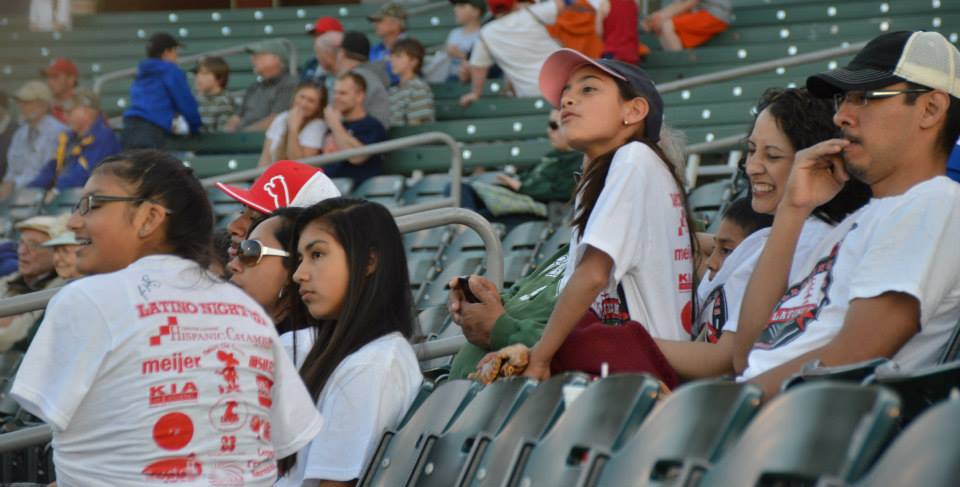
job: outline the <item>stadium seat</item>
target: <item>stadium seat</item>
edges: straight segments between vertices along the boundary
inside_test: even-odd
[[[440,305],[446,303],[449,290],[448,284],[454,277],[482,273],[483,267],[483,257],[479,255],[463,255],[444,261],[439,267],[439,271],[430,276],[427,283],[422,287],[420,292],[415,298],[415,304],[421,307]]]
[[[420,291],[429,281],[436,271],[436,260],[434,256],[421,254],[412,257],[408,252],[407,263],[412,295],[417,296]]]
[[[9,395],[16,373],[23,358],[24,353],[16,350],[9,350],[0,354],[0,416],[11,416],[17,413],[20,409],[19,404]]]
[[[943,353],[939,358],[938,363],[948,363],[960,359],[960,322],[958,322],[951,333]]]
[[[337,178],[331,178],[331,180],[340,192],[341,196],[350,196],[353,189],[354,184],[352,179],[343,177]]]
[[[714,462],[726,448],[737,440],[760,406],[760,391],[756,386],[719,381],[703,381],[684,385],[660,402],[633,437],[614,455],[609,451],[592,452],[593,462],[588,475],[577,486],[582,487],[644,487],[674,480],[689,459],[704,459]]]
[[[507,116],[496,118],[487,118],[477,119],[471,118],[443,121],[415,126],[391,128],[389,137],[396,138],[409,136],[436,131],[446,133],[463,143],[486,142],[501,140],[519,140],[544,137],[546,132],[546,116],[539,114],[522,116]]]
[[[263,132],[240,132],[236,133],[202,133],[198,135],[189,137],[172,137],[168,139],[168,148],[172,150],[190,152],[197,154],[224,154],[247,153],[259,153],[262,149],[265,137]]]
[[[896,439],[872,469],[861,481],[848,485],[858,487],[918,486],[927,487],[955,487],[960,479],[960,464],[957,460],[960,456],[960,400],[954,399],[936,405],[919,417]],[[839,482],[823,484],[827,486],[841,487],[845,484]]]
[[[549,227],[547,223],[543,221],[529,221],[518,225],[508,232],[503,240],[502,245],[505,254],[510,254],[516,251],[526,250],[533,251],[546,238],[549,233]]]
[[[39,212],[44,196],[44,190],[37,188],[32,188],[26,187],[15,190],[12,196],[7,203],[7,211],[10,218],[15,221],[19,221],[34,216]]]
[[[424,255],[432,257],[434,259],[438,258],[450,239],[451,228],[447,226],[440,226],[403,234],[404,244],[408,256],[418,255],[422,256]]]
[[[219,155],[205,155],[183,158],[184,163],[193,169],[194,173],[201,178],[217,176],[243,170],[256,168],[259,161],[259,154],[236,154],[227,156]]]
[[[887,358],[876,358],[857,363],[833,367],[821,367],[818,360],[806,364],[800,371],[784,381],[781,386],[781,392],[805,383],[824,380],[841,381],[860,383],[872,375],[877,368],[890,362]]]
[[[83,189],[78,187],[79,188],[70,188],[58,193],[50,203],[44,205],[44,213],[53,215],[57,215],[71,212],[74,207],[80,199],[83,193]]]
[[[466,462],[478,435],[495,435],[508,422],[538,384],[534,381],[519,377],[495,381],[479,392],[465,409],[442,435],[433,435],[423,439],[426,443],[423,455],[411,475],[407,487],[448,487],[453,485]],[[402,482],[394,482],[393,486],[404,486]]]
[[[885,388],[823,382],[804,385],[776,398],[762,410],[731,449],[703,473],[702,467],[692,467],[683,474],[683,484],[699,487],[719,487],[773,485],[781,481],[787,485],[813,485],[821,476],[830,475],[846,480],[855,480],[871,465],[896,430],[900,403],[895,394]]]
[[[450,317],[445,304],[425,308],[418,314],[418,321],[420,325],[420,332],[425,337],[436,336],[444,330],[448,324]]]
[[[567,224],[565,224],[555,228],[554,232],[537,250],[535,257],[535,263],[538,264],[558,251],[562,247],[569,244],[573,229]]]
[[[577,373],[567,373],[552,377],[536,387],[502,429],[494,435],[486,433],[478,434],[473,444],[467,461],[456,482],[448,485],[459,487],[502,487],[507,480],[516,457],[529,449],[524,447],[525,443],[539,440],[551,429],[558,418],[576,402],[574,394],[588,389],[589,379],[588,375]],[[572,398],[564,397],[570,392]]]
[[[401,198],[408,204],[423,203],[432,199],[445,198],[444,194],[448,189],[451,182],[451,178],[449,174],[441,173],[436,174],[429,174],[424,176],[405,190]]]
[[[404,188],[404,177],[396,175],[382,175],[370,178],[366,180],[353,190],[352,196],[372,200],[391,199],[396,200],[400,195]]]
[[[388,487],[402,484],[413,467],[424,446],[422,439],[429,435],[438,435],[445,431],[449,425],[472,399],[481,387],[479,383],[463,380],[456,380],[441,383],[398,429],[385,432],[357,485],[361,487],[383,486]],[[399,476],[393,472],[401,472]],[[400,483],[394,483],[401,478]]]
[[[506,289],[510,287],[519,280],[529,274],[532,269],[531,263],[533,251],[518,250],[509,252],[505,258],[504,267],[504,283],[503,288]]]
[[[877,368],[875,375],[867,381],[891,389],[899,394],[902,404],[901,415],[905,424],[911,421],[932,405],[947,398],[960,388],[960,362],[954,362],[911,371],[905,371],[897,370],[892,363],[887,366]]]

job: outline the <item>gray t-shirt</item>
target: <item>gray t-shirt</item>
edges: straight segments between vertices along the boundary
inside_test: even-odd
[[[289,109],[298,81],[286,71],[280,76],[267,80],[256,81],[249,86],[244,95],[242,104],[237,114],[241,120],[240,127],[246,127],[259,121],[272,114],[276,114]]]
[[[364,63],[353,68],[352,71],[363,77],[367,86],[364,106],[367,113],[371,116],[376,119],[386,128],[390,128],[391,112],[389,95],[385,86],[377,72],[377,68],[369,63]]]

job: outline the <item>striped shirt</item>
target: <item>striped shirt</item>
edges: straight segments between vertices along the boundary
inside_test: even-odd
[[[225,91],[215,95],[208,95],[200,93],[196,95],[197,103],[203,126],[202,130],[206,132],[221,132],[235,111],[236,107],[233,98]]]
[[[433,95],[429,85],[419,77],[415,77],[407,81],[403,81],[397,86],[391,87],[389,93],[391,112],[391,126],[417,125],[435,121],[435,115]]]

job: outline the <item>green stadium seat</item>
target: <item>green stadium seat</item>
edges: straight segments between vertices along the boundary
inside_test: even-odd
[[[331,180],[337,188],[342,196],[350,196],[353,188],[353,180],[349,178],[341,177],[339,178],[331,178]]]
[[[39,188],[20,188],[16,189],[6,204],[9,217],[15,221],[19,221],[37,215],[41,207],[45,191]]]
[[[382,175],[370,178],[365,181],[353,191],[353,196],[370,200],[377,198],[381,200],[386,199],[396,200],[400,195],[404,187],[404,177],[395,175]]]
[[[185,137],[175,137],[168,139],[168,149],[178,151],[191,152],[197,154],[212,154],[259,153],[262,149],[265,137],[263,133],[257,132],[241,132],[237,133],[203,133],[197,136]]]
[[[765,407],[747,428],[735,446],[704,472],[694,484],[698,487],[720,487],[756,485],[762,481],[767,486],[780,482],[799,485],[813,485],[821,476],[835,476],[847,480],[857,479],[874,462],[896,430],[899,417],[900,402],[892,391],[879,387],[868,387],[842,383],[819,382],[801,386],[775,399]],[[700,472],[692,468],[681,482],[688,482]]]
[[[463,466],[468,460],[472,445],[480,434],[494,435],[507,423],[536,387],[536,382],[523,378],[515,377],[492,383],[479,392],[462,413],[443,434],[425,438],[426,446],[421,459],[417,463],[407,485],[411,487],[448,487],[454,484]],[[404,485],[398,482],[392,485]]]
[[[505,254],[509,254],[517,251],[524,250],[534,251],[540,243],[546,239],[550,232],[549,224],[543,221],[529,221],[516,226],[507,234],[503,240],[502,244]]]
[[[504,263],[504,280],[503,288],[507,289],[514,285],[519,280],[528,275],[532,268],[531,264],[533,251],[520,251],[509,253],[505,256]]]
[[[960,400],[954,399],[936,405],[922,415],[896,439],[865,478],[851,485],[857,487],[877,487],[913,485],[927,487],[952,487],[957,485],[960,473],[960,433]]]
[[[441,305],[428,307],[422,310],[418,315],[418,319],[421,334],[425,337],[435,337],[444,331],[450,322],[450,317],[446,305]]]
[[[545,259],[556,253],[562,247],[569,244],[572,232],[572,229],[567,223],[555,228],[548,239],[536,250],[534,264],[540,264]]]
[[[451,180],[450,174],[430,174],[426,175],[406,189],[402,197],[407,204],[421,203],[435,199],[445,198],[444,194],[449,187]]]
[[[444,100],[440,99],[435,101],[435,108],[437,120],[453,120],[531,115],[543,114],[544,120],[552,107],[547,101],[540,98],[521,98],[492,97],[480,99],[465,108],[459,105],[459,101],[455,99]]]
[[[497,485],[492,483],[497,475],[518,479],[520,485],[536,485],[551,486],[574,485],[587,467],[585,454],[592,448],[616,449],[632,434],[656,403],[659,396],[660,382],[648,375],[632,374],[618,374],[598,380],[585,389],[577,399],[570,404],[545,436],[539,439],[532,438],[522,442],[510,468],[496,475],[488,475],[481,485]]]
[[[259,161],[259,153],[255,154],[215,155],[208,155],[189,157],[183,159],[184,163],[193,169],[194,173],[201,178],[224,175],[229,173],[243,170],[256,168]]]
[[[494,433],[483,432],[478,434],[471,446],[467,461],[456,483],[445,484],[461,487],[500,486],[506,479],[515,457],[520,452],[524,442],[540,440],[571,405],[565,397],[565,392],[577,393],[585,390],[589,383],[589,376],[578,373],[567,373],[554,376],[538,385],[529,395],[502,429]]]
[[[57,215],[71,212],[83,194],[83,188],[70,188],[60,192],[48,203],[44,205],[44,213],[53,215]]]
[[[508,164],[520,167],[526,167],[536,164],[552,148],[546,140],[529,140],[507,143],[480,143],[463,145],[461,151],[463,165],[465,170],[481,167],[501,167]],[[442,172],[449,171],[451,164],[451,157],[449,148],[445,146],[421,146],[393,151],[385,156],[383,172],[393,174],[409,174],[417,170],[428,172]]]
[[[415,297],[425,285],[429,282],[429,278],[436,272],[435,257],[427,255],[412,256],[408,253],[407,263],[411,289],[411,291]]]
[[[616,454],[609,451],[592,452],[593,461],[590,471],[579,487],[642,487],[665,484],[675,479],[689,459],[704,459],[714,462],[723,452],[726,447],[737,440],[760,406],[761,390],[751,385],[717,381],[704,381],[685,384],[661,401],[637,431]]]
[[[393,486],[404,483],[413,466],[425,446],[422,439],[430,435],[438,435],[444,432],[450,423],[457,418],[481,388],[480,384],[470,381],[457,380],[445,382],[438,386],[405,423],[397,429],[385,432],[370,461],[367,468],[357,483],[358,487]]]
[[[460,142],[485,142],[502,140],[528,139],[546,136],[546,115],[529,115],[527,116],[514,116],[498,118],[453,120],[408,127],[398,127],[390,130],[390,138],[396,138],[414,135],[428,132],[439,131],[450,135]]]
[[[417,255],[424,255],[429,256],[432,260],[438,258],[450,239],[450,228],[446,226],[436,227],[403,234],[404,244],[408,256]]]
[[[911,371],[902,371],[895,368],[892,363],[886,366],[878,367],[874,376],[866,381],[894,390],[899,394],[902,402],[902,416],[904,423],[908,423],[932,405],[948,398],[960,388],[960,361],[944,364]]]
[[[881,358],[876,358],[860,362],[846,365],[830,367],[823,367],[819,365],[819,361],[814,361],[805,365],[800,371],[784,381],[781,387],[781,392],[806,383],[826,380],[859,383],[872,376],[877,368],[889,363],[889,359]]]
[[[454,258],[450,258],[438,266],[439,270],[432,275],[422,288],[414,303],[420,307],[424,307],[441,305],[446,303],[449,291],[448,284],[454,277],[475,274],[480,274],[483,268],[483,256],[461,256]]]

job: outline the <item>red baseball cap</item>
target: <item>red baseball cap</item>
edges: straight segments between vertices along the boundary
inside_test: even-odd
[[[70,59],[64,58],[55,58],[49,63],[47,67],[43,68],[40,72],[42,76],[48,76],[54,74],[66,74],[78,77],[79,75],[79,71],[76,65]]]
[[[338,19],[331,17],[320,17],[315,22],[313,26],[307,30],[307,33],[316,36],[322,35],[327,32],[345,32],[342,24]]]
[[[281,207],[307,207],[325,199],[341,196],[335,184],[319,168],[293,161],[277,161],[256,179],[249,189],[243,189],[217,182],[216,186],[228,195],[247,206],[264,214],[270,214]]]

